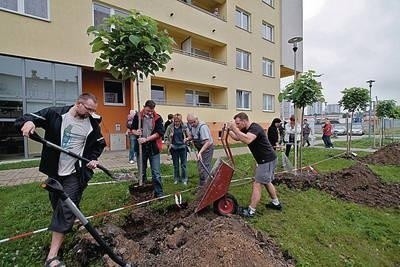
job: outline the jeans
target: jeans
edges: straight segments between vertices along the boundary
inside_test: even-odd
[[[324,143],[326,148],[334,147],[333,146],[333,144],[332,144],[330,136],[324,135],[323,134],[322,139]]]
[[[143,153],[143,170],[142,168],[143,174],[142,179],[143,183],[145,183],[147,179],[146,173],[147,165],[147,160],[149,160],[150,164],[152,179],[152,183],[154,187],[154,193],[156,197],[160,197],[164,195],[162,186],[163,188],[162,180],[160,172],[160,156],[159,152],[158,154],[151,155],[151,153]]]
[[[183,148],[173,149],[171,147],[171,152],[174,169],[174,180],[177,182],[182,182],[187,183],[188,180],[186,167],[187,161],[187,151],[186,144]],[[180,170],[181,168],[181,172],[180,174]]]
[[[137,157],[136,153],[137,137],[135,135],[131,134],[129,136],[128,134],[129,140],[129,161],[135,161]]]
[[[200,186],[203,186],[205,184],[209,177],[209,174],[211,170],[211,164],[213,156],[214,146],[215,145],[212,145],[206,149],[202,154],[203,164],[199,161],[198,160],[197,165],[200,177],[200,181],[199,182]],[[205,166],[206,169],[204,169]]]

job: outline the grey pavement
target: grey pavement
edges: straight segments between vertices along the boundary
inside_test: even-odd
[[[40,182],[45,180],[48,177],[39,171],[37,166],[33,168],[26,168],[10,170],[6,170],[0,171],[0,186],[11,186],[35,182]],[[104,151],[99,159],[100,163],[108,169],[113,170],[128,169],[132,169],[137,168],[137,164],[130,164],[128,161],[128,150],[124,150],[122,151]],[[250,153],[247,147],[243,146],[244,147],[239,147],[231,148],[232,154],[235,155]],[[225,156],[225,153],[223,149],[216,149],[214,152],[214,158],[217,158]],[[165,164],[172,164],[172,160],[168,160],[167,154],[161,154],[161,162]],[[187,160],[194,160],[195,156],[192,151]],[[102,171],[97,169],[96,169],[96,171]]]
[[[0,186],[12,186],[20,184],[24,184],[28,183],[44,181],[47,177],[36,168],[26,168],[11,170],[6,170],[0,171]],[[128,161],[128,150],[122,151],[104,151],[99,160],[102,165],[111,170],[130,169],[137,168],[136,164],[130,164]],[[249,149],[245,146],[240,147],[235,147],[231,149],[233,155],[237,155],[250,153]],[[222,149],[216,149],[214,152],[214,158],[219,158],[225,156],[225,151]],[[161,154],[161,162],[165,164],[172,164],[172,160],[168,160],[167,154]],[[356,152],[359,151],[374,152],[374,149],[360,149],[352,148],[352,151]],[[323,148],[322,141],[318,140],[315,143],[314,147]],[[187,160],[195,160],[194,152],[192,152]],[[333,149],[346,151],[346,148],[340,147],[336,147]],[[339,140],[334,138],[333,143],[335,140]]]

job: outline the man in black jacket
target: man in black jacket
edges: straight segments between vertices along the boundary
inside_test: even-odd
[[[145,183],[147,179],[146,177],[147,161],[149,160],[151,169],[152,181],[154,188],[154,197],[160,197],[164,195],[160,168],[161,161],[160,154],[163,145],[162,141],[165,131],[163,124],[163,120],[161,116],[155,112],[156,103],[152,100],[147,100],[144,105],[143,109],[134,116],[131,127],[132,132],[138,137],[138,142],[142,147],[142,178]],[[141,126],[139,129],[139,115],[140,117]]]
[[[39,170],[62,184],[65,191],[71,199],[78,207],[84,190],[93,174],[93,170],[97,167],[98,162],[97,160],[106,145],[99,126],[100,117],[94,114],[97,107],[97,101],[95,96],[89,93],[82,93],[73,106],[55,107],[46,108],[34,113],[26,114],[16,120],[16,127],[21,130],[23,136],[28,136],[34,132],[37,127],[45,129],[45,139],[68,150],[91,160],[88,164],[84,164],[80,161],[66,154],[43,145]],[[75,218],[71,210],[58,198],[56,194],[50,192],[49,196],[53,209],[53,213],[51,222],[49,229],[52,233],[52,239],[50,249],[46,261],[46,266],[64,266],[57,255],[62,244],[66,233],[71,231]]]

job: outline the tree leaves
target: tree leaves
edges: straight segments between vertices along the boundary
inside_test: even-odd
[[[100,53],[95,62],[95,70],[108,70],[115,78],[124,79],[134,78],[138,72],[142,72],[146,77],[150,74],[154,74],[156,71],[163,70],[170,59],[169,55],[172,50],[173,39],[168,34],[165,30],[159,30],[156,21],[133,10],[130,15],[126,17],[118,16],[112,16],[104,20],[103,24],[96,27],[90,26],[87,30],[88,34],[94,35],[95,39],[90,43],[93,53]]]

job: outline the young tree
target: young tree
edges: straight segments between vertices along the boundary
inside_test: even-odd
[[[350,156],[351,144],[351,138],[352,136],[351,131],[353,122],[354,112],[357,111],[365,110],[368,105],[370,98],[368,89],[356,87],[351,87],[353,88],[346,88],[342,91],[340,92],[343,94],[342,98],[339,102],[339,105],[343,107],[346,110],[351,113],[350,132],[349,141],[347,147],[347,156]]]
[[[392,100],[382,100],[384,101],[379,101],[376,108],[376,115],[377,115],[381,122],[380,142],[380,146],[382,146],[383,142],[384,132],[384,119],[387,118],[396,118],[396,104],[395,106],[396,101]]]
[[[279,98],[280,103],[284,100],[289,101],[293,103],[295,108],[301,109],[301,129],[303,129],[304,108],[316,102],[323,102],[324,100],[321,84],[315,80],[315,77],[320,77],[312,70],[310,70],[300,75],[300,77],[293,82],[289,84],[285,87],[284,91],[280,93]],[[295,152],[295,168],[299,167],[301,169],[302,160],[301,157],[301,147],[300,145],[299,154],[300,156],[298,160],[300,164],[297,164],[297,149]],[[295,140],[295,150],[297,146],[297,134],[300,134],[300,133],[296,133]],[[301,145],[303,142],[303,137],[301,133],[300,140]],[[294,128],[297,129],[297,127]]]
[[[95,37],[90,44],[92,47],[92,53],[99,53],[94,65],[95,70],[104,70],[109,72],[117,79],[125,80],[128,79],[136,79],[136,83],[138,107],[140,109],[139,79],[138,75],[148,77],[149,74],[154,75],[156,71],[165,70],[165,66],[171,58],[173,39],[169,37],[166,31],[159,31],[156,21],[134,10],[126,17],[115,15],[105,19],[103,24],[97,27],[92,26],[87,29],[87,33],[91,34]],[[139,145],[139,156],[138,163],[142,163],[142,153],[141,145]],[[138,164],[139,173],[139,177],[142,177],[143,168],[142,164]],[[142,185],[142,179],[139,179],[139,184]],[[141,128],[140,122],[139,118],[139,128]]]

